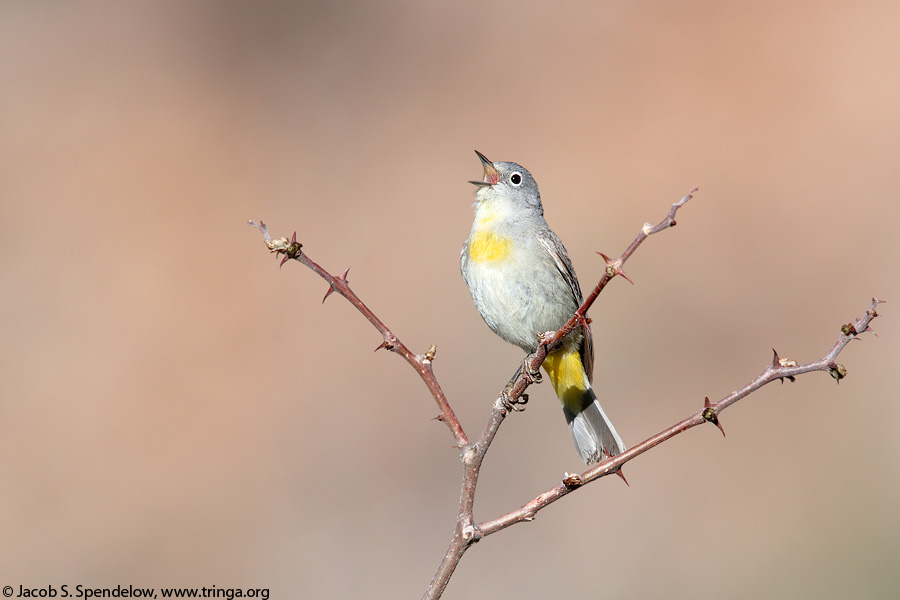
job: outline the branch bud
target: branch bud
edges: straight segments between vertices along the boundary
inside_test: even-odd
[[[707,395],[704,400],[704,409],[701,416],[707,421],[714,424],[719,429],[725,438],[725,432],[718,418],[717,411],[711,404]]]
[[[849,323],[841,326],[841,332],[845,335],[849,336],[856,335],[857,331],[853,323]]]
[[[830,374],[838,383],[842,379],[847,376],[847,369],[842,365],[836,363],[830,367]]]
[[[429,362],[433,362],[436,355],[436,347],[433,343],[424,355],[424,359]]]
[[[568,489],[574,489],[581,486],[583,483],[583,481],[579,474],[570,474],[566,472],[562,481],[563,485]]]

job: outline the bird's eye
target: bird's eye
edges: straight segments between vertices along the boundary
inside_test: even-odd
[[[517,172],[513,173],[510,177],[510,181],[512,184],[517,186],[521,184],[522,180],[522,179],[521,175]]]

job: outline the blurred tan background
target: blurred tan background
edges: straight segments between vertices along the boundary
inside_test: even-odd
[[[350,265],[350,284],[413,350],[438,345],[436,371],[470,437],[479,435],[493,400],[522,357],[483,325],[458,272],[458,253],[472,222],[473,180],[482,176],[474,151],[527,166],[540,185],[549,223],[564,240],[586,289],[603,271],[595,250],[615,255],[693,185],[701,187],[672,230],[648,241],[626,267],[636,286],[616,280],[594,307],[598,392],[626,442],[634,444],[756,377],[777,347],[781,355],[808,362],[827,353],[845,323],[865,312],[873,295],[889,299],[872,335],[850,345],[840,359],[850,374],[839,386],[824,372],[764,389],[723,414],[727,440],[712,427],[695,429],[628,465],[629,488],[612,477],[542,511],[535,522],[486,539],[467,553],[446,598],[848,598],[893,598],[900,594],[900,411],[896,373],[900,349],[900,208],[900,4],[893,2],[582,2],[528,6],[518,2],[173,2],[0,3],[0,170],[3,357],[0,375],[0,585],[268,587],[272,598],[418,598],[433,575],[454,526],[461,467],[425,387],[396,355],[372,352],[381,337],[339,296],[320,304],[327,285],[296,262],[279,269],[246,219],[264,219],[277,237],[296,231],[310,257],[337,274]],[[551,388],[539,386],[526,412],[505,422],[484,468],[475,517],[490,519],[529,500],[580,466]]]

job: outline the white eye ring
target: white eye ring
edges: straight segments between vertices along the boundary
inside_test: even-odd
[[[522,182],[522,177],[520,173],[516,172],[514,172],[510,177],[510,182],[515,186],[519,186]]]

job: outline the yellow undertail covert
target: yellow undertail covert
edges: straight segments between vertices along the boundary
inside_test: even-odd
[[[576,351],[568,351],[562,349],[548,355],[543,363],[543,367],[551,381],[558,396],[565,406],[575,413],[581,411],[584,392],[588,389],[589,385],[580,353]]]

